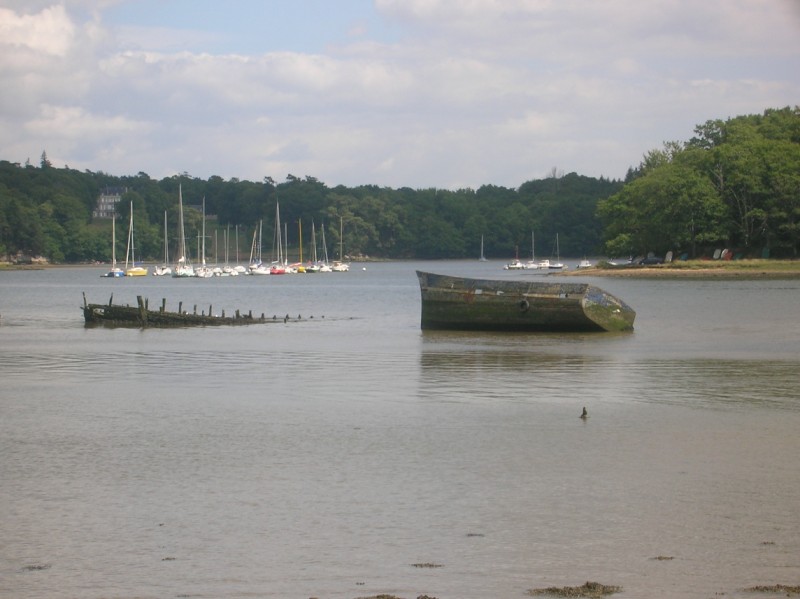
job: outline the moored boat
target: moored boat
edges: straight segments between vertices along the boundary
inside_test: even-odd
[[[133,204],[131,201],[130,206],[130,217],[129,226],[128,245],[126,257],[125,277],[146,276],[148,273],[148,269],[140,265],[136,265],[135,258],[134,222]],[[128,266],[129,262],[130,257],[130,266]]]
[[[633,329],[635,311],[623,301],[597,287],[584,283],[537,282],[529,281],[507,281],[465,278],[417,271],[421,294],[421,328],[435,330],[467,330],[541,332],[551,331],[558,332],[628,331]]]
[[[116,248],[115,225],[115,214],[112,218],[112,266],[111,270],[101,276],[108,278],[120,278],[125,276],[125,272],[117,266],[116,255]]]

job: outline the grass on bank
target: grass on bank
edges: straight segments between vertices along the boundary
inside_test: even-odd
[[[761,270],[778,271],[800,271],[800,260],[752,259],[728,260],[718,260],[699,259],[685,261],[679,260],[668,263],[651,265],[612,265],[606,262],[599,262],[597,267],[603,269],[625,269],[648,268],[668,270],[701,270],[716,269],[736,271]]]
[[[704,260],[674,261],[670,263],[650,265],[614,265],[601,261],[594,268],[574,271],[570,274],[588,274],[613,276],[644,277],[701,277],[705,276],[713,278],[723,277],[784,278],[800,278],[800,260],[757,259],[725,260]]]

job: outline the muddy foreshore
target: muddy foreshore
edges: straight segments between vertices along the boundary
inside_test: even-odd
[[[731,263],[714,263],[705,261],[692,263],[679,263],[644,266],[635,265],[610,267],[598,266],[589,268],[563,271],[557,274],[568,276],[589,276],[631,278],[686,279],[800,279],[800,261],[773,261],[759,260],[757,261],[739,261]]]

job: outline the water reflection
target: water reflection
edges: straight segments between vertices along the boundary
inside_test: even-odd
[[[653,359],[648,356],[632,357],[614,351],[614,339],[606,336],[523,335],[517,336],[465,333],[438,332],[424,335],[420,358],[420,384],[427,397],[443,395],[452,397],[461,394],[474,396],[476,390],[504,390],[498,395],[511,397],[522,392],[529,398],[566,397],[618,403],[651,403],[710,408],[763,408],[800,411],[800,400],[796,392],[800,379],[796,362],[768,360]]]

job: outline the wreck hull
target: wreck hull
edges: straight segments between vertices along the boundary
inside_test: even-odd
[[[463,278],[417,271],[421,294],[421,328],[432,330],[453,330],[546,332],[631,331],[636,312],[623,301],[597,287],[583,283],[509,281]]]
[[[88,304],[84,294],[84,304],[82,309],[86,325],[102,325],[116,327],[174,327],[197,326],[241,325],[267,322],[263,314],[258,318],[254,318],[251,313],[241,315],[238,310],[233,317],[211,315],[211,306],[208,315],[183,312],[169,312],[164,309],[164,302],[159,310],[149,310],[147,300],[143,300],[141,296],[137,296],[137,306],[125,306],[112,303],[113,298],[106,304]]]

